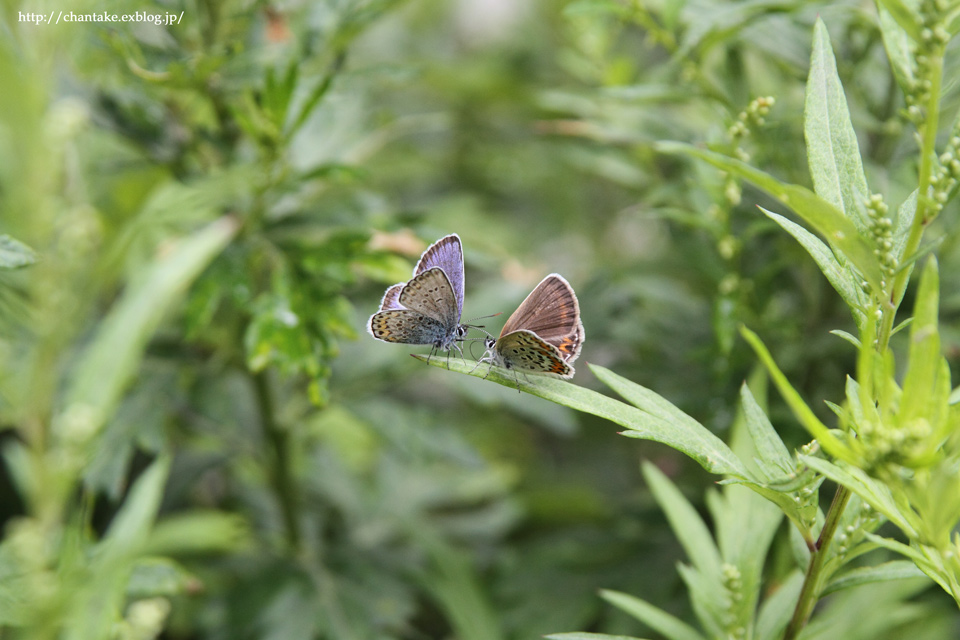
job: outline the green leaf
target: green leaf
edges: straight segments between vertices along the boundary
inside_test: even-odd
[[[644,640],[640,638],[618,635],[612,635],[600,633],[576,632],[567,632],[569,633],[550,634],[543,637],[547,640]]]
[[[823,21],[818,17],[815,25],[804,112],[804,126],[809,168],[816,193],[842,211],[847,218],[851,219],[862,233],[868,229],[865,204],[869,194],[857,140],[851,121],[842,85],[838,76],[834,54],[830,44],[829,35]]]
[[[643,623],[669,640],[704,640],[704,638],[697,630],[675,617],[641,599],[621,592],[605,589],[600,591],[601,597],[605,600]]]
[[[940,585],[943,589],[957,598],[959,594],[955,593],[951,588],[951,577],[939,562],[934,562],[923,552],[923,548],[911,546],[897,541],[873,534],[867,533],[866,538],[879,546],[895,552],[911,559],[921,571]],[[935,555],[939,555],[938,551],[933,550]]]
[[[133,566],[126,590],[127,598],[138,599],[161,596],[168,597],[184,594],[193,585],[197,584],[197,579],[178,564],[166,558],[151,557],[137,560]]]
[[[903,255],[903,250],[907,241],[909,234],[917,208],[918,191],[914,190],[906,200],[901,205],[898,210],[894,225],[892,241],[896,254],[902,262],[907,257]]]
[[[453,628],[455,637],[465,640],[500,640],[504,638],[500,622],[481,587],[481,579],[477,574],[472,556],[462,550],[456,548],[430,533],[421,534],[424,546],[430,557],[433,567],[420,578],[425,587],[444,611]]]
[[[797,531],[806,539],[812,539],[813,533],[802,512],[802,503],[798,504],[795,499],[795,488],[784,489],[777,486],[775,482],[763,483],[745,480],[733,480],[728,483],[742,484],[778,507],[795,526]],[[816,489],[823,480],[817,481],[811,472],[808,477],[800,477],[794,476],[794,482],[803,486],[810,486]]]
[[[137,549],[146,541],[157,515],[170,469],[171,458],[165,455],[160,457],[145,471],[137,479],[130,490],[119,511],[111,523],[100,545],[106,553],[112,555]]]
[[[746,470],[742,463],[723,441],[698,422],[661,396],[642,386],[626,379],[605,368],[595,365],[589,365],[593,373],[604,383],[636,407],[671,426],[673,442],[668,444],[698,460],[702,458],[713,465],[734,469],[736,475],[744,475]],[[630,437],[647,437],[649,436],[626,433]],[[704,468],[710,468],[702,462]]]
[[[843,468],[826,460],[809,456],[799,455],[800,461],[837,483],[841,484],[856,494],[863,500],[897,526],[909,537],[913,538],[917,537],[916,515],[906,514],[900,510],[891,494],[890,489],[880,482],[869,477],[860,469],[850,466]]]
[[[960,403],[960,385],[959,387],[954,388],[950,394],[948,398],[948,405],[955,405]]]
[[[835,437],[830,431],[815,415],[792,386],[777,366],[769,352],[756,334],[742,326],[741,332],[765,366],[794,415],[800,422],[817,440],[823,449],[835,457],[852,461],[851,453],[844,443]]]
[[[655,143],[655,148],[662,153],[683,154],[701,159],[719,168],[754,184],[791,208],[854,265],[876,291],[880,291],[881,273],[879,263],[869,243],[858,233],[857,228],[839,209],[808,189],[798,185],[782,183],[772,176],[743,162],[725,155],[692,146],[688,144],[669,141]]]
[[[794,460],[764,412],[755,399],[748,386],[744,383],[741,387],[741,404],[745,422],[763,466],[763,470],[771,477],[794,473]]]
[[[793,571],[787,579],[780,584],[772,594],[767,597],[760,607],[757,619],[756,632],[756,640],[778,640],[789,622],[797,603],[804,580],[804,575],[799,571]]]
[[[536,375],[514,377],[509,371],[486,365],[477,366],[474,362],[459,361],[413,354],[413,357],[432,366],[482,378],[513,389],[518,389],[560,405],[609,420],[628,429],[622,435],[661,442],[689,456],[711,473],[745,476],[748,472],[725,443],[703,427],[658,396],[638,385],[634,385],[601,367],[590,365],[591,369],[600,378],[628,392],[635,392],[640,400],[647,403],[646,409],[657,411],[657,416],[599,393],[562,380]]]
[[[877,4],[885,9],[895,21],[898,26],[915,42],[920,42],[921,28],[921,24],[920,20],[908,6],[901,0],[877,0]]]
[[[832,330],[828,333],[837,336],[848,342],[858,349],[860,348],[861,344],[859,339],[848,332],[841,330]]]
[[[853,312],[859,327],[865,317],[862,311],[864,304],[862,298],[862,291],[852,273],[841,264],[827,245],[814,235],[799,225],[782,216],[769,211],[762,207],[758,207],[762,212],[773,220],[798,241],[807,251],[817,264],[821,271],[833,287],[841,296]]]
[[[709,530],[695,509],[671,481],[654,465],[645,461],[642,465],[642,472],[651,492],[670,522],[671,526],[690,560],[702,575],[712,577],[719,581],[722,561],[718,550]]]
[[[0,546],[0,627],[26,624],[29,619],[35,604],[30,599],[31,583],[37,578],[23,567],[22,551],[16,549],[17,542],[15,537],[10,535],[12,527]]]
[[[237,225],[231,218],[222,218],[183,240],[175,247],[155,261],[142,280],[130,285],[105,318],[92,342],[81,355],[79,363],[72,377],[73,382],[67,393],[64,413],[58,419],[59,436],[85,439],[97,432],[114,409],[124,389],[134,374],[148,341],[159,325],[166,311],[170,309],[193,280],[227,243],[237,230]]]
[[[238,551],[250,544],[250,533],[247,524],[240,515],[211,511],[196,511],[167,517],[156,523],[145,542],[145,552],[157,555],[170,555],[188,553],[204,553]]]
[[[909,91],[915,81],[915,64],[911,49],[911,44],[907,33],[897,22],[891,13],[883,7],[881,2],[878,7],[879,25],[887,56],[895,75],[901,91],[905,93]]]
[[[911,578],[921,577],[925,575],[912,561],[891,561],[876,566],[856,568],[843,573],[840,577],[834,579],[827,585],[821,594],[823,596],[848,588],[876,582],[881,582]]]
[[[9,269],[14,269],[33,264],[37,261],[36,253],[32,249],[25,244],[3,233],[0,237],[0,268]]]
[[[910,334],[909,361],[904,379],[900,410],[898,419],[902,425],[909,425],[912,420],[929,417],[930,409],[935,406],[933,395],[936,389],[936,381],[940,358],[940,340],[938,330],[939,288],[938,268],[936,259],[931,257],[926,263],[922,273],[916,300]]]

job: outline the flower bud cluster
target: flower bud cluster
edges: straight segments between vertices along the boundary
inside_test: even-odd
[[[906,92],[907,110],[909,119],[918,125],[924,120],[925,114],[924,107],[931,98],[933,83],[933,74],[938,72],[939,63],[934,65],[933,61],[941,58],[950,36],[944,24],[944,18],[949,8],[944,0],[922,0],[919,8],[922,21],[919,42],[915,45],[914,56],[916,63],[916,74]]]
[[[960,178],[960,121],[958,121],[944,151],[939,157],[939,165],[936,172],[931,179],[930,189],[931,201],[930,205],[931,209],[930,219],[936,217],[948,201]]]
[[[808,530],[812,530],[815,526],[819,503],[819,496],[820,476],[815,474],[811,476],[811,481],[796,491],[793,498],[803,525]],[[798,453],[807,456],[816,456],[820,450],[819,443],[815,439],[799,448]],[[795,474],[799,476],[806,470],[806,465],[797,458],[796,463]]]
[[[728,129],[727,134],[734,148],[734,153],[737,158],[745,162],[749,161],[750,157],[748,152],[742,146],[741,141],[750,135],[753,128],[763,126],[766,118],[775,102],[775,98],[771,96],[757,98],[750,102],[746,109],[738,114],[736,121]]]
[[[878,258],[883,276],[881,284],[886,292],[887,283],[891,281],[898,267],[898,258],[894,249],[893,236],[893,223],[888,214],[888,207],[879,194],[872,194],[866,199],[865,208],[869,219],[868,224],[874,246],[874,253]]]
[[[834,539],[836,546],[834,551],[837,556],[843,556],[859,544],[867,533],[874,531],[883,522],[883,517],[866,502],[861,502],[859,509],[852,519],[841,529],[837,532]]]
[[[728,635],[726,637],[732,640],[738,640],[746,637],[746,628],[741,624],[739,613],[743,599],[743,584],[741,572],[737,566],[725,562],[721,568],[721,575],[725,596],[726,611],[723,620]]]
[[[876,422],[866,421],[859,424],[857,428],[858,437],[864,444],[864,468],[868,470],[873,469],[874,474],[884,472],[878,467],[886,467],[890,465],[912,466],[915,461],[927,455],[933,430],[932,425],[924,418],[917,418],[902,424],[889,425],[881,421]]]

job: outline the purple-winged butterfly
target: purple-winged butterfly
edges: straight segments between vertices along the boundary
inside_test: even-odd
[[[438,351],[461,350],[457,344],[465,339],[469,326],[460,323],[463,303],[464,269],[462,245],[458,235],[450,234],[438,240],[424,251],[414,270],[412,280],[389,287],[384,294],[379,311],[371,316],[367,325],[368,332],[376,339],[387,342],[410,344],[428,344]]]

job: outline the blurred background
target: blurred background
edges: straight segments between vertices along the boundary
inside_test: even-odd
[[[615,425],[479,379],[428,367],[408,356],[428,349],[375,342],[364,329],[386,286],[407,279],[423,248],[446,233],[459,233],[467,259],[464,319],[504,312],[481,322],[493,333],[546,273],[564,274],[578,294],[587,335],[574,383],[601,390],[585,363],[598,363],[662,395],[727,440],[741,385],[754,371],[754,357],[736,335],[740,322],[760,333],[795,386],[828,417],[823,400],[839,402],[855,352],[829,329],[854,330],[845,308],[800,247],[757,211],[757,203],[787,214],[758,191],[737,185],[709,167],[654,152],[654,140],[682,140],[740,154],[783,180],[808,184],[801,118],[812,26],[819,14],[830,30],[871,185],[895,208],[913,188],[915,151],[869,3],[567,0],[406,0],[54,2],[4,3],[0,63],[0,231],[33,250],[32,264],[0,272],[0,512],[5,534],[0,550],[0,621],[15,637],[520,639],[576,630],[638,635],[651,633],[598,598],[601,587],[633,593],[687,619],[691,614],[676,566],[683,553],[640,478],[639,461],[652,459],[697,505],[717,479],[663,445],[619,437]],[[940,216],[945,348],[954,364],[959,354],[956,214]],[[177,24],[77,22],[33,24],[24,16],[139,12],[183,18]],[[770,398],[773,421],[789,445],[807,441],[776,397]],[[930,626],[957,622],[952,601],[929,591]],[[757,97],[776,98],[764,121],[738,118]],[[771,557],[770,590],[793,561]]]

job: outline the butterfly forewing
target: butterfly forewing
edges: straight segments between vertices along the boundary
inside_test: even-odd
[[[442,269],[436,267],[427,270],[410,280],[403,288],[398,297],[398,301],[401,306],[419,312],[440,322],[450,331],[454,331],[459,324],[460,315],[456,305],[454,293],[448,278]]]
[[[464,293],[464,267],[462,246],[459,236],[455,234],[451,234],[438,240],[424,251],[414,270],[414,277],[432,268],[439,268],[443,270],[449,281],[456,300],[458,320],[462,312]]]
[[[565,279],[556,274],[551,274],[544,279],[527,297],[506,322],[501,333],[501,339],[513,332],[524,330],[530,331],[547,343],[557,348],[565,362],[572,362],[578,357],[585,335],[580,317],[578,300],[572,288]]]

